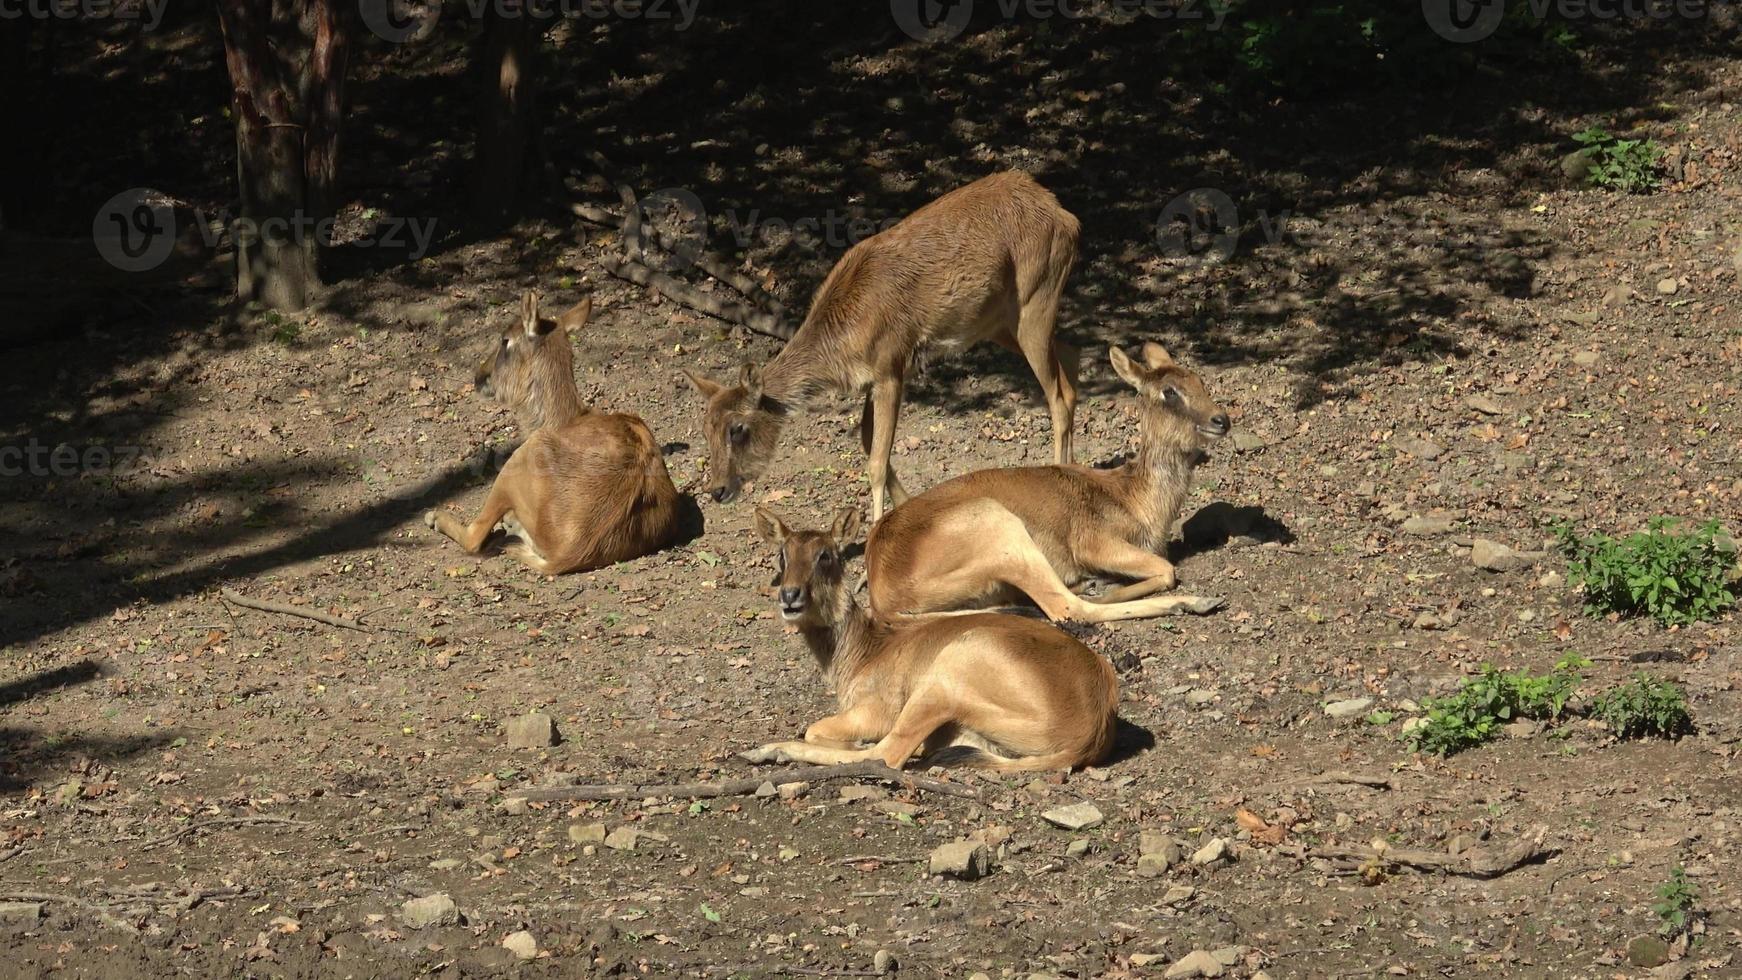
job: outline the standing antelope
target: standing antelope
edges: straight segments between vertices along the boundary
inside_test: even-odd
[[[1008,603],[1027,595],[1050,619],[1100,622],[1158,616],[1176,612],[1208,613],[1223,604],[1219,598],[1153,595],[1176,587],[1175,567],[1157,553],[1165,546],[1203,450],[1229,432],[1229,421],[1197,376],[1176,362],[1159,344],[1146,343],[1138,364],[1116,347],[1109,352],[1114,369],[1142,398],[1141,446],[1136,457],[1109,471],[1074,465],[981,470],[938,485],[896,509],[872,529],[865,554],[871,607],[879,615],[892,617]],[[1071,590],[1090,574],[1099,572],[1139,580],[1091,601]]]
[[[745,481],[760,477],[772,460],[789,409],[828,390],[865,397],[860,439],[868,456],[872,520],[883,515],[886,494],[897,505],[908,497],[889,463],[907,372],[923,350],[951,352],[988,339],[1023,355],[1040,383],[1050,408],[1056,463],[1072,461],[1072,421],[1077,397],[1075,352],[1054,338],[1058,302],[1076,253],[1080,223],[1026,173],[1008,172],[990,176],[943,195],[891,228],[852,247],[820,286],[807,318],[783,350],[762,370],[746,364],[735,387],[685,372],[708,402],[704,427],[710,448],[710,490],[717,501],[731,501]]]
[[[1047,622],[994,612],[900,624],[874,619],[859,608],[843,583],[842,547],[854,539],[860,520],[856,506],[839,513],[830,532],[792,531],[775,515],[760,506],[755,513],[758,532],[780,549],[780,570],[775,579],[782,618],[796,625],[835,691],[841,711],[809,725],[802,741],[777,742],[743,754],[753,762],[798,761],[828,764],[877,759],[899,769],[920,749],[928,754],[953,745],[951,763],[1007,771],[1073,768],[1100,762],[1114,745],[1118,685],[1111,665],[1086,646]]]
[[[582,404],[573,375],[572,335],[586,324],[592,310],[590,297],[554,320],[539,316],[536,293],[524,295],[520,322],[505,327],[495,348],[476,369],[476,390],[516,411],[527,438],[502,467],[478,516],[467,525],[447,513],[427,512],[425,523],[476,554],[499,522],[521,540],[508,551],[537,572],[550,575],[597,568],[657,551],[681,533],[680,498],[670,479],[659,446],[645,423],[637,416],[595,413]]]

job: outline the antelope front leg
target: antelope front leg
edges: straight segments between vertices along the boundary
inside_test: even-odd
[[[1177,575],[1172,563],[1157,555],[1118,539],[1106,539],[1094,542],[1083,556],[1085,563],[1098,570],[1139,581],[1114,589],[1091,601],[1102,603],[1116,603],[1141,598],[1177,587]]]
[[[886,492],[898,503],[906,497],[892,471],[890,462],[896,425],[903,393],[903,380],[899,376],[875,381],[867,406],[872,409],[868,469],[871,487],[871,520],[874,525],[884,513],[884,499]]]
[[[509,496],[502,488],[500,476],[492,488],[479,515],[471,523],[466,523],[445,512],[431,511],[425,513],[425,524],[448,537],[460,545],[466,552],[474,554],[479,552],[495,527],[512,508],[512,502]]]

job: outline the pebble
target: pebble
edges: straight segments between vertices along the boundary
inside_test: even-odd
[[[1429,611],[1423,611],[1416,616],[1413,622],[1413,628],[1420,630],[1435,630],[1442,629],[1445,625],[1437,615]]]
[[[793,800],[803,796],[808,793],[810,786],[808,782],[799,781],[780,784],[777,788],[781,800]]]
[[[876,973],[883,974],[890,974],[896,972],[899,965],[894,955],[888,949],[880,949],[875,952],[873,960],[873,968]]]
[[[934,875],[946,875],[967,880],[982,878],[991,871],[991,850],[985,844],[974,841],[958,841],[939,846],[932,851],[929,860],[929,872]]]
[[[503,939],[501,945],[521,960],[531,960],[537,957],[538,951],[538,945],[534,936],[528,931],[523,930],[511,934]]]
[[[507,740],[511,748],[542,748],[556,745],[558,739],[554,719],[549,715],[538,712],[532,712],[525,715],[511,719],[505,725]]]
[[[1237,452],[1244,453],[1254,452],[1267,448],[1267,443],[1263,438],[1254,433],[1244,429],[1237,429],[1232,434],[1231,439],[1233,447]]]
[[[1538,585],[1544,588],[1551,589],[1557,589],[1563,586],[1565,581],[1564,576],[1560,573],[1556,571],[1551,571],[1546,573],[1538,579]]]
[[[1481,414],[1491,416],[1506,415],[1507,409],[1493,398],[1485,394],[1472,394],[1465,400],[1465,404],[1473,410]]]
[[[1368,711],[1374,703],[1374,699],[1370,697],[1358,697],[1332,702],[1324,706],[1324,713],[1329,717],[1335,719],[1344,719],[1359,716]]]
[[[1667,277],[1658,281],[1656,285],[1657,292],[1662,295],[1672,295],[1676,293],[1678,289],[1678,283],[1676,279],[1672,277]]]
[[[1142,832],[1139,842],[1139,856],[1137,864],[1137,874],[1146,877],[1158,877],[1179,864],[1183,856],[1179,844],[1168,835],[1158,832]]]
[[[1098,826],[1104,822],[1104,815],[1093,803],[1081,802],[1074,804],[1054,808],[1041,814],[1043,819],[1056,826],[1073,831],[1089,829]]]
[[[408,928],[419,929],[431,926],[456,926],[460,920],[458,909],[452,898],[446,893],[436,893],[431,895],[407,901],[402,907],[401,919]]]
[[[429,866],[432,870],[443,871],[451,871],[463,866],[464,862],[460,859],[454,858],[443,858],[430,862]]]
[[[1668,961],[1670,951],[1667,943],[1658,937],[1649,935],[1639,935],[1628,943],[1626,951],[1628,962],[1634,966],[1648,968],[1659,966]]]
[[[1168,978],[1196,978],[1201,977],[1210,978],[1222,976],[1226,968],[1208,951],[1199,949],[1188,953],[1166,970],[1164,976]]]
[[[1135,953],[1129,956],[1129,961],[1133,966],[1145,967],[1166,962],[1166,954]]]
[[[0,924],[33,926],[41,919],[44,909],[44,902],[28,902],[8,901],[0,903]]]
[[[529,804],[527,799],[523,797],[510,797],[502,801],[500,809],[505,815],[515,816],[526,815],[529,811]]]
[[[1404,520],[1400,528],[1403,533],[1422,536],[1441,535],[1451,533],[1455,528],[1455,522],[1449,518],[1439,517],[1414,516]]]
[[[1179,885],[1171,888],[1164,894],[1162,900],[1165,905],[1176,905],[1188,901],[1194,897],[1196,893],[1195,887],[1186,885]]]
[[[1444,448],[1428,439],[1406,436],[1392,439],[1393,447],[1417,458],[1430,461],[1437,459],[1444,453]]]
[[[840,790],[839,799],[843,802],[849,803],[858,802],[874,802],[888,798],[888,792],[879,787],[855,784],[849,784]]]
[[[764,781],[754,792],[755,797],[764,799],[776,796],[779,793],[777,788],[771,781]]]
[[[875,810],[894,816],[915,817],[923,810],[920,806],[910,803],[892,800],[879,800],[872,805]]]
[[[1581,351],[1573,354],[1572,361],[1575,366],[1588,370],[1595,367],[1599,364],[1601,357],[1599,353],[1591,351]]]
[[[1201,866],[1210,866],[1226,860],[1228,856],[1228,842],[1223,838],[1218,837],[1211,840],[1192,854],[1191,859],[1193,864]]]
[[[567,832],[570,842],[578,844],[595,844],[604,843],[607,837],[607,828],[603,822],[587,824],[573,824],[568,827]]]
[[[1215,691],[1204,689],[1194,689],[1186,693],[1185,699],[1188,704],[1194,706],[1203,706],[1215,700],[1217,696]]]
[[[604,845],[615,850],[634,851],[640,835],[633,827],[623,826],[609,833],[603,840]]]
[[[1503,544],[1484,538],[1477,538],[1472,542],[1471,559],[1475,567],[1494,572],[1507,572],[1533,564],[1544,556],[1539,552],[1519,552]]]

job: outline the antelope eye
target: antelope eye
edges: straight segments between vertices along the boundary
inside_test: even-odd
[[[818,564],[826,568],[834,565],[836,558],[835,553],[831,550],[823,550],[818,557]]]
[[[729,437],[733,444],[743,445],[749,439],[749,431],[748,426],[744,423],[733,423],[729,428]]]
[[[1183,401],[1183,397],[1177,388],[1170,386],[1164,387],[1164,401],[1169,404],[1174,405],[1180,405]]]

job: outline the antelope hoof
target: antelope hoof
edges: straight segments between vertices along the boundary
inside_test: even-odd
[[[1192,597],[1190,601],[1181,605],[1177,611],[1199,615],[1205,615],[1222,608],[1226,605],[1226,599],[1219,597]]]
[[[778,745],[769,744],[753,750],[749,750],[738,753],[739,757],[753,764],[782,763],[790,761]]]
[[[437,514],[433,509],[425,513],[423,517],[423,522],[428,529],[436,529],[438,524],[437,519]]]

